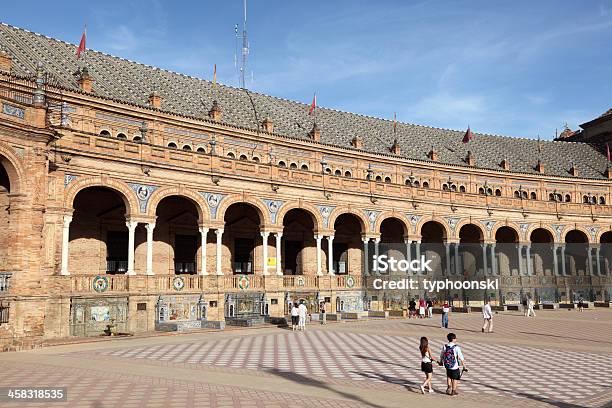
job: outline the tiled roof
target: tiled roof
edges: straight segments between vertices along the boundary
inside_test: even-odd
[[[186,116],[206,117],[214,99],[218,100],[223,112],[223,123],[259,130],[262,119],[268,117],[274,122],[275,133],[298,138],[306,138],[313,125],[312,118],[307,115],[308,105],[245,90],[221,85],[213,88],[212,82],[137,63],[99,52],[87,50],[84,60],[90,74],[94,78],[93,91],[96,95],[146,106],[148,96],[155,90],[163,97],[162,109]],[[433,145],[442,164],[464,165],[468,149],[475,155],[477,167],[501,170],[500,163],[506,157],[513,171],[536,174],[534,168],[538,160],[538,141],[534,140],[474,133],[474,139],[468,144],[462,144],[463,132],[398,122],[395,135],[392,121],[319,107],[317,111],[317,123],[320,129],[322,142],[342,147],[350,147],[354,136],[362,136],[365,151],[389,154],[393,141],[397,139],[401,147],[401,155],[410,159],[428,160],[428,154]],[[79,89],[74,74],[77,69],[75,55],[77,46],[4,24],[0,24],[0,48],[13,57],[13,73],[23,75],[35,72],[37,63],[42,62],[46,71],[63,86],[70,89]],[[581,177],[603,179],[607,161],[600,148],[586,144],[555,141],[541,141],[541,158],[545,166],[545,174],[569,177],[570,162],[574,162]]]

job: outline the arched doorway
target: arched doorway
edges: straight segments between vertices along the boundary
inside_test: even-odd
[[[283,244],[282,269],[285,275],[316,275],[317,271],[316,256],[316,242],[314,236],[314,217],[308,211],[301,209],[291,209],[283,216]]]
[[[526,250],[524,254],[527,263],[524,272],[530,275],[539,275],[550,276],[555,274],[555,269],[559,273],[558,262],[556,266],[553,259],[555,259],[554,252],[556,250],[553,246],[554,240],[552,234],[546,228],[536,228],[531,232],[530,237],[531,245]]]
[[[496,244],[495,251],[496,255],[494,260],[497,264],[497,273],[501,275],[519,275],[519,268],[518,249],[519,235],[512,227],[504,226],[497,229],[495,236]]]
[[[429,221],[424,223],[421,229],[421,244],[417,246],[417,257],[419,258],[423,255],[425,255],[425,259],[433,261],[430,264],[434,276],[450,275],[451,270],[449,261],[451,259],[447,259],[445,244],[447,238],[445,229],[438,221]]]
[[[588,261],[588,249],[589,251],[588,236],[583,232],[575,229],[568,232],[565,237],[565,249],[567,274],[572,275],[579,276],[589,275],[590,273]]]
[[[465,224],[460,228],[459,235],[460,243],[459,258],[459,272],[465,277],[472,277],[478,274],[486,274],[485,266],[487,263],[484,256],[482,244],[484,235],[482,230],[477,226],[473,224]]]
[[[612,231],[609,231],[602,234],[600,238],[600,274],[604,276],[609,276],[612,272]]]
[[[335,232],[333,242],[333,272],[337,274],[351,274],[360,275],[363,269],[362,262],[361,241],[362,227],[360,219],[355,214],[346,213],[341,215],[334,221],[334,228]],[[325,255],[329,258],[329,250]]]
[[[128,270],[128,232],[125,215],[126,211],[125,198],[117,191],[104,187],[95,186],[86,188],[78,192],[74,199],[73,205],[74,209],[69,231],[69,248],[70,270],[72,274],[125,274]]]
[[[261,264],[259,261],[261,254],[258,253],[262,237],[260,232],[261,218],[257,209],[253,206],[247,203],[234,203],[227,208],[224,217],[225,224],[223,236],[223,243],[222,270],[229,271],[233,274],[252,274],[263,272]]]
[[[407,236],[407,232],[405,224],[400,220],[393,217],[384,219],[380,226],[380,241],[379,255],[386,255],[390,259],[392,258],[399,261],[399,260],[406,259],[406,245],[403,238]],[[398,272],[397,268],[386,271],[386,273],[396,273]]]
[[[156,256],[153,269],[155,274],[196,274],[198,270],[198,261],[202,245],[199,230],[199,214],[196,204],[189,199],[181,196],[169,196],[162,199],[158,204],[156,210],[156,224],[153,237],[153,252]],[[137,259],[146,256],[146,240],[140,232],[138,227],[136,235],[136,249]],[[137,262],[141,266],[145,262]]]

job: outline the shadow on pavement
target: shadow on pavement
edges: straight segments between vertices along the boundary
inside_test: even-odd
[[[558,338],[575,340],[592,342],[599,343],[603,343],[612,344],[612,342],[608,341],[595,340],[591,340],[587,338],[583,337],[579,338],[565,336],[549,334],[544,333],[526,332],[518,332],[522,334],[535,335],[541,336]]]
[[[344,398],[375,408],[386,408],[383,406],[373,404],[362,399],[362,398],[352,394],[334,389],[327,383],[299,374],[293,372],[285,371],[274,368],[261,367],[264,371],[282,378],[290,380],[298,384],[305,385],[309,385],[328,390]]]

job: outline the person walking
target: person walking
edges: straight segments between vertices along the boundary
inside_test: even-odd
[[[533,314],[533,317],[537,317],[536,316],[534,309],[534,300],[529,297],[527,300],[527,308],[526,317],[530,317],[531,314]]]
[[[416,315],[416,303],[414,299],[411,299],[409,303],[409,310],[408,308],[409,314],[409,318],[415,317]]]
[[[448,343],[443,346],[440,355],[440,363],[442,363],[446,369],[447,373],[447,387],[446,394],[451,395],[458,395],[458,389],[462,371],[467,373],[468,369],[465,363],[465,359],[460,348],[456,343],[456,335],[453,333],[448,333],[447,337]],[[463,370],[459,370],[461,366]]]
[[[482,328],[482,332],[488,331],[489,333],[493,332],[492,311],[490,303],[490,300],[487,300],[482,310],[483,314],[484,323]]]
[[[445,302],[442,307],[442,328],[448,328],[449,318],[449,314],[451,310],[451,308],[447,300]]]
[[[433,318],[433,304],[432,300],[428,298],[426,302],[427,310],[427,314],[428,318]]]
[[[320,308],[321,318],[321,323],[322,325],[326,325],[326,317],[325,302],[321,302]]]
[[[419,347],[421,355],[421,370],[425,375],[425,380],[420,386],[421,391],[424,395],[426,392],[425,390],[427,386],[429,394],[434,392],[431,382],[433,377],[433,365],[432,363],[436,361],[433,357],[430,349],[427,337],[421,337]]]
[[[419,303],[419,318],[421,319],[425,318],[425,314],[426,304],[425,300],[422,298],[420,298]]]
[[[523,299],[522,303],[524,312],[524,316],[527,317],[528,317],[527,312],[528,314],[528,298],[526,295]]]
[[[584,300],[582,296],[580,296],[578,302],[578,308],[579,312],[583,312],[584,308]]]
[[[293,303],[293,304],[291,308],[291,317],[292,331],[296,331],[299,321],[299,309],[297,303]]]
[[[307,314],[308,313],[307,308],[303,301],[301,301],[298,307],[299,318],[298,321],[298,330],[303,331],[305,331],[306,320]]]

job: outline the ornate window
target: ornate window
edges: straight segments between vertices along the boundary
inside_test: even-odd
[[[292,162],[289,167],[291,168],[289,169],[298,169],[298,165],[297,164]]]
[[[464,193],[466,192],[466,187],[463,185],[462,184],[459,188],[459,192]]]
[[[429,188],[429,184],[428,181],[425,181],[422,183],[422,187],[425,188]],[[415,181],[415,185],[419,186],[418,185],[419,181]],[[465,191],[465,186],[464,189]]]
[[[116,137],[119,139],[127,139],[127,136],[123,133],[118,133]]]
[[[334,173],[335,176],[340,176],[342,175],[342,171],[339,169],[337,169]]]
[[[170,148],[176,149],[178,147],[176,143],[172,142],[171,142],[166,145]]]
[[[239,157],[239,160],[243,161],[247,161],[248,159],[246,155],[245,154],[241,154]]]
[[[205,148],[200,146],[200,148],[199,146],[196,150],[196,152],[201,153],[206,153],[206,152]]]
[[[496,189],[495,192],[495,196],[499,197],[503,194],[502,193],[500,189]]]
[[[352,175],[350,171],[345,171],[344,176],[347,177],[352,177]]]
[[[570,194],[566,194],[565,197],[564,201],[567,202],[571,202],[571,196]]]
[[[181,148],[186,151],[191,151],[192,149],[190,145],[185,145]]]
[[[286,168],[287,166],[285,162],[283,161],[279,161],[278,164],[278,166],[282,168]]]
[[[599,199],[599,203],[600,205],[604,205],[606,204],[606,200],[604,196],[600,196]]]
[[[375,179],[377,182],[381,182],[382,181],[382,177],[379,175],[378,176],[377,175]]]
[[[236,157],[234,153],[233,152],[229,152],[228,154],[227,152],[227,157],[233,159],[237,158]]]
[[[107,130],[103,130],[100,132],[100,136],[109,137],[111,136],[110,132]]]
[[[530,195],[530,199],[535,200],[537,199],[537,195],[536,192],[531,192]]]
[[[261,162],[260,161],[259,157],[255,156],[252,157],[252,161],[253,161],[257,163]]]
[[[385,176],[384,182],[387,183],[391,183],[391,178],[387,176],[386,178]]]
[[[301,166],[301,170],[306,171],[310,170],[309,169],[308,165],[306,164],[302,164]]]

